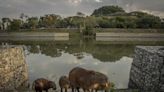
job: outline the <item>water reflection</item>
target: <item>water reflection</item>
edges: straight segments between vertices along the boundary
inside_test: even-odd
[[[68,53],[62,52],[62,55],[59,57],[51,57],[41,54],[29,54],[27,57],[27,59],[30,71],[30,80],[31,82],[39,77],[43,77],[58,82],[58,79],[63,75],[68,75],[69,71],[73,68],[77,66],[83,67],[89,69],[90,69],[101,72],[107,75],[108,76],[110,81],[115,83],[116,87],[119,88],[127,88],[129,78],[129,74],[130,68],[132,62],[132,58],[127,57],[123,57],[119,60],[115,62],[106,62],[104,63],[99,60],[94,58],[91,54],[83,53],[84,55],[85,56],[81,59],[77,59],[76,56],[73,55]]]
[[[12,41],[2,42],[8,45],[23,45],[26,52],[26,59],[28,66],[29,71],[30,81],[31,82],[36,79],[42,77],[52,80],[53,80],[57,83],[60,76],[68,74],[71,69],[77,66],[80,66],[88,69],[92,69],[106,74],[109,78],[109,80],[115,84],[117,88],[127,88],[129,78],[129,74],[132,61],[133,52],[136,45],[137,44],[133,44],[119,43],[115,44],[110,42],[98,42],[92,39],[72,39],[74,40],[64,41]],[[152,45],[159,45],[155,42],[150,42],[154,44]]]
[[[61,52],[63,51],[73,55],[80,59],[81,58],[83,58],[83,54],[82,52],[90,53],[94,58],[99,59],[99,60],[104,62],[113,61],[119,60],[122,56],[131,56],[133,53],[134,46],[132,45],[124,45],[126,44],[122,45],[121,44],[119,45],[106,45],[90,44],[91,45],[87,44],[80,45],[76,44],[61,44],[51,43],[47,43],[45,44],[38,44],[26,45],[28,52],[31,53],[35,54],[39,53],[43,54],[47,56],[55,57],[59,57],[61,56]]]

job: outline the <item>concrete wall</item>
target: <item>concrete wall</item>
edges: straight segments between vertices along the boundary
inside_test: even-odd
[[[36,41],[42,41],[40,40],[45,41],[65,41],[69,40],[69,33],[63,33],[49,32],[10,32],[8,33],[0,33],[0,40],[7,41],[5,40],[18,41],[31,41],[29,40]]]
[[[4,90],[2,92],[5,90],[11,90],[15,89],[19,87],[25,83],[26,83],[28,79],[28,75],[27,66],[25,61],[25,57],[24,52],[22,48],[23,47],[12,47],[4,48],[0,47],[0,90]]]
[[[164,41],[164,36],[163,32],[162,34],[160,33],[127,33],[121,32],[117,33],[111,32],[103,32],[105,33],[101,32],[103,33],[96,33],[96,41]]]
[[[1,33],[0,36],[3,37],[9,36],[10,37],[69,37],[69,33],[63,33],[49,32],[11,32],[7,33]]]
[[[116,33],[112,32],[114,33],[110,32],[105,32],[103,33],[96,33],[96,37],[126,37],[126,38],[130,37],[134,37],[135,39],[135,37],[142,38],[154,38],[152,37],[159,38],[164,38],[164,34],[158,33],[122,33],[124,32],[120,33],[122,32]]]
[[[135,53],[134,58],[131,69],[130,74],[129,88],[137,88],[141,91],[139,92],[157,92],[164,91],[164,46],[137,46],[135,49]]]

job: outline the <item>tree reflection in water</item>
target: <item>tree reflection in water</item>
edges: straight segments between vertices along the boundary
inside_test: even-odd
[[[70,41],[66,42],[45,41],[41,42],[34,42],[36,41],[30,42],[25,41],[23,42],[9,42],[9,44],[14,45],[23,45],[25,46],[27,51],[32,54],[36,54],[40,53],[46,55],[46,56],[55,57],[60,57],[62,54],[62,52],[72,54],[78,58],[78,59],[82,59],[84,57],[84,53],[86,53],[90,54],[95,58],[103,62],[110,62],[119,60],[122,56],[130,56],[134,53],[133,52],[135,45],[129,44],[101,44],[97,43],[93,40],[89,39],[83,39],[83,40],[71,42]]]
[[[113,62],[118,60],[123,56],[128,56],[128,57],[133,55],[134,49],[136,45],[157,45],[163,45],[163,43],[153,42],[147,42],[137,43],[137,42],[133,44],[134,43],[120,42],[122,43],[116,42],[103,42],[95,41],[94,39],[82,38],[76,38],[78,39],[73,38],[75,39],[71,39],[68,41],[20,41],[4,42],[10,45],[24,45],[29,53],[35,54],[39,53],[43,54],[47,56],[54,57],[60,57],[62,54],[62,52],[65,53],[73,54],[75,56],[79,59],[81,59],[84,57],[84,53],[86,53],[90,54],[95,58],[103,62]],[[2,42],[1,43],[2,45]]]

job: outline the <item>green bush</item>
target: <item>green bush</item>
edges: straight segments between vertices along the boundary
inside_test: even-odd
[[[85,27],[84,31],[83,29],[83,35],[86,36],[94,36],[95,34],[92,28],[88,27]]]

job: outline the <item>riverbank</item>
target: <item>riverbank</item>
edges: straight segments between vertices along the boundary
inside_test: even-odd
[[[96,33],[96,41],[164,41],[164,33],[127,33],[121,32],[117,33],[111,32],[102,32],[104,33],[100,32],[102,33]]]
[[[69,40],[69,33],[64,32],[66,33],[61,33],[57,32],[59,33],[55,32],[9,32],[7,33],[1,33],[0,36],[0,40],[6,40],[19,41],[19,40],[23,41],[26,40],[24,41],[29,40],[34,40],[38,41],[39,40],[44,40],[42,41],[47,40],[53,40],[51,41],[56,40],[60,40],[61,41],[65,40]]]
[[[162,29],[103,29],[95,28],[97,29],[92,29],[92,30],[95,35],[96,42],[97,41],[164,41],[164,30]],[[65,40],[60,38],[66,38],[67,41],[68,40],[72,39],[74,40],[78,38],[85,37],[93,38],[93,34],[92,36],[84,36],[79,30],[75,28],[73,29],[68,29],[64,28],[62,29],[42,29],[28,30],[24,30],[13,32],[1,32],[0,35],[0,40],[35,40],[54,40],[54,37],[58,38],[62,39],[60,40]]]
[[[0,33],[0,37],[69,37],[69,33],[65,32],[61,33],[57,32],[3,32],[5,33]]]

